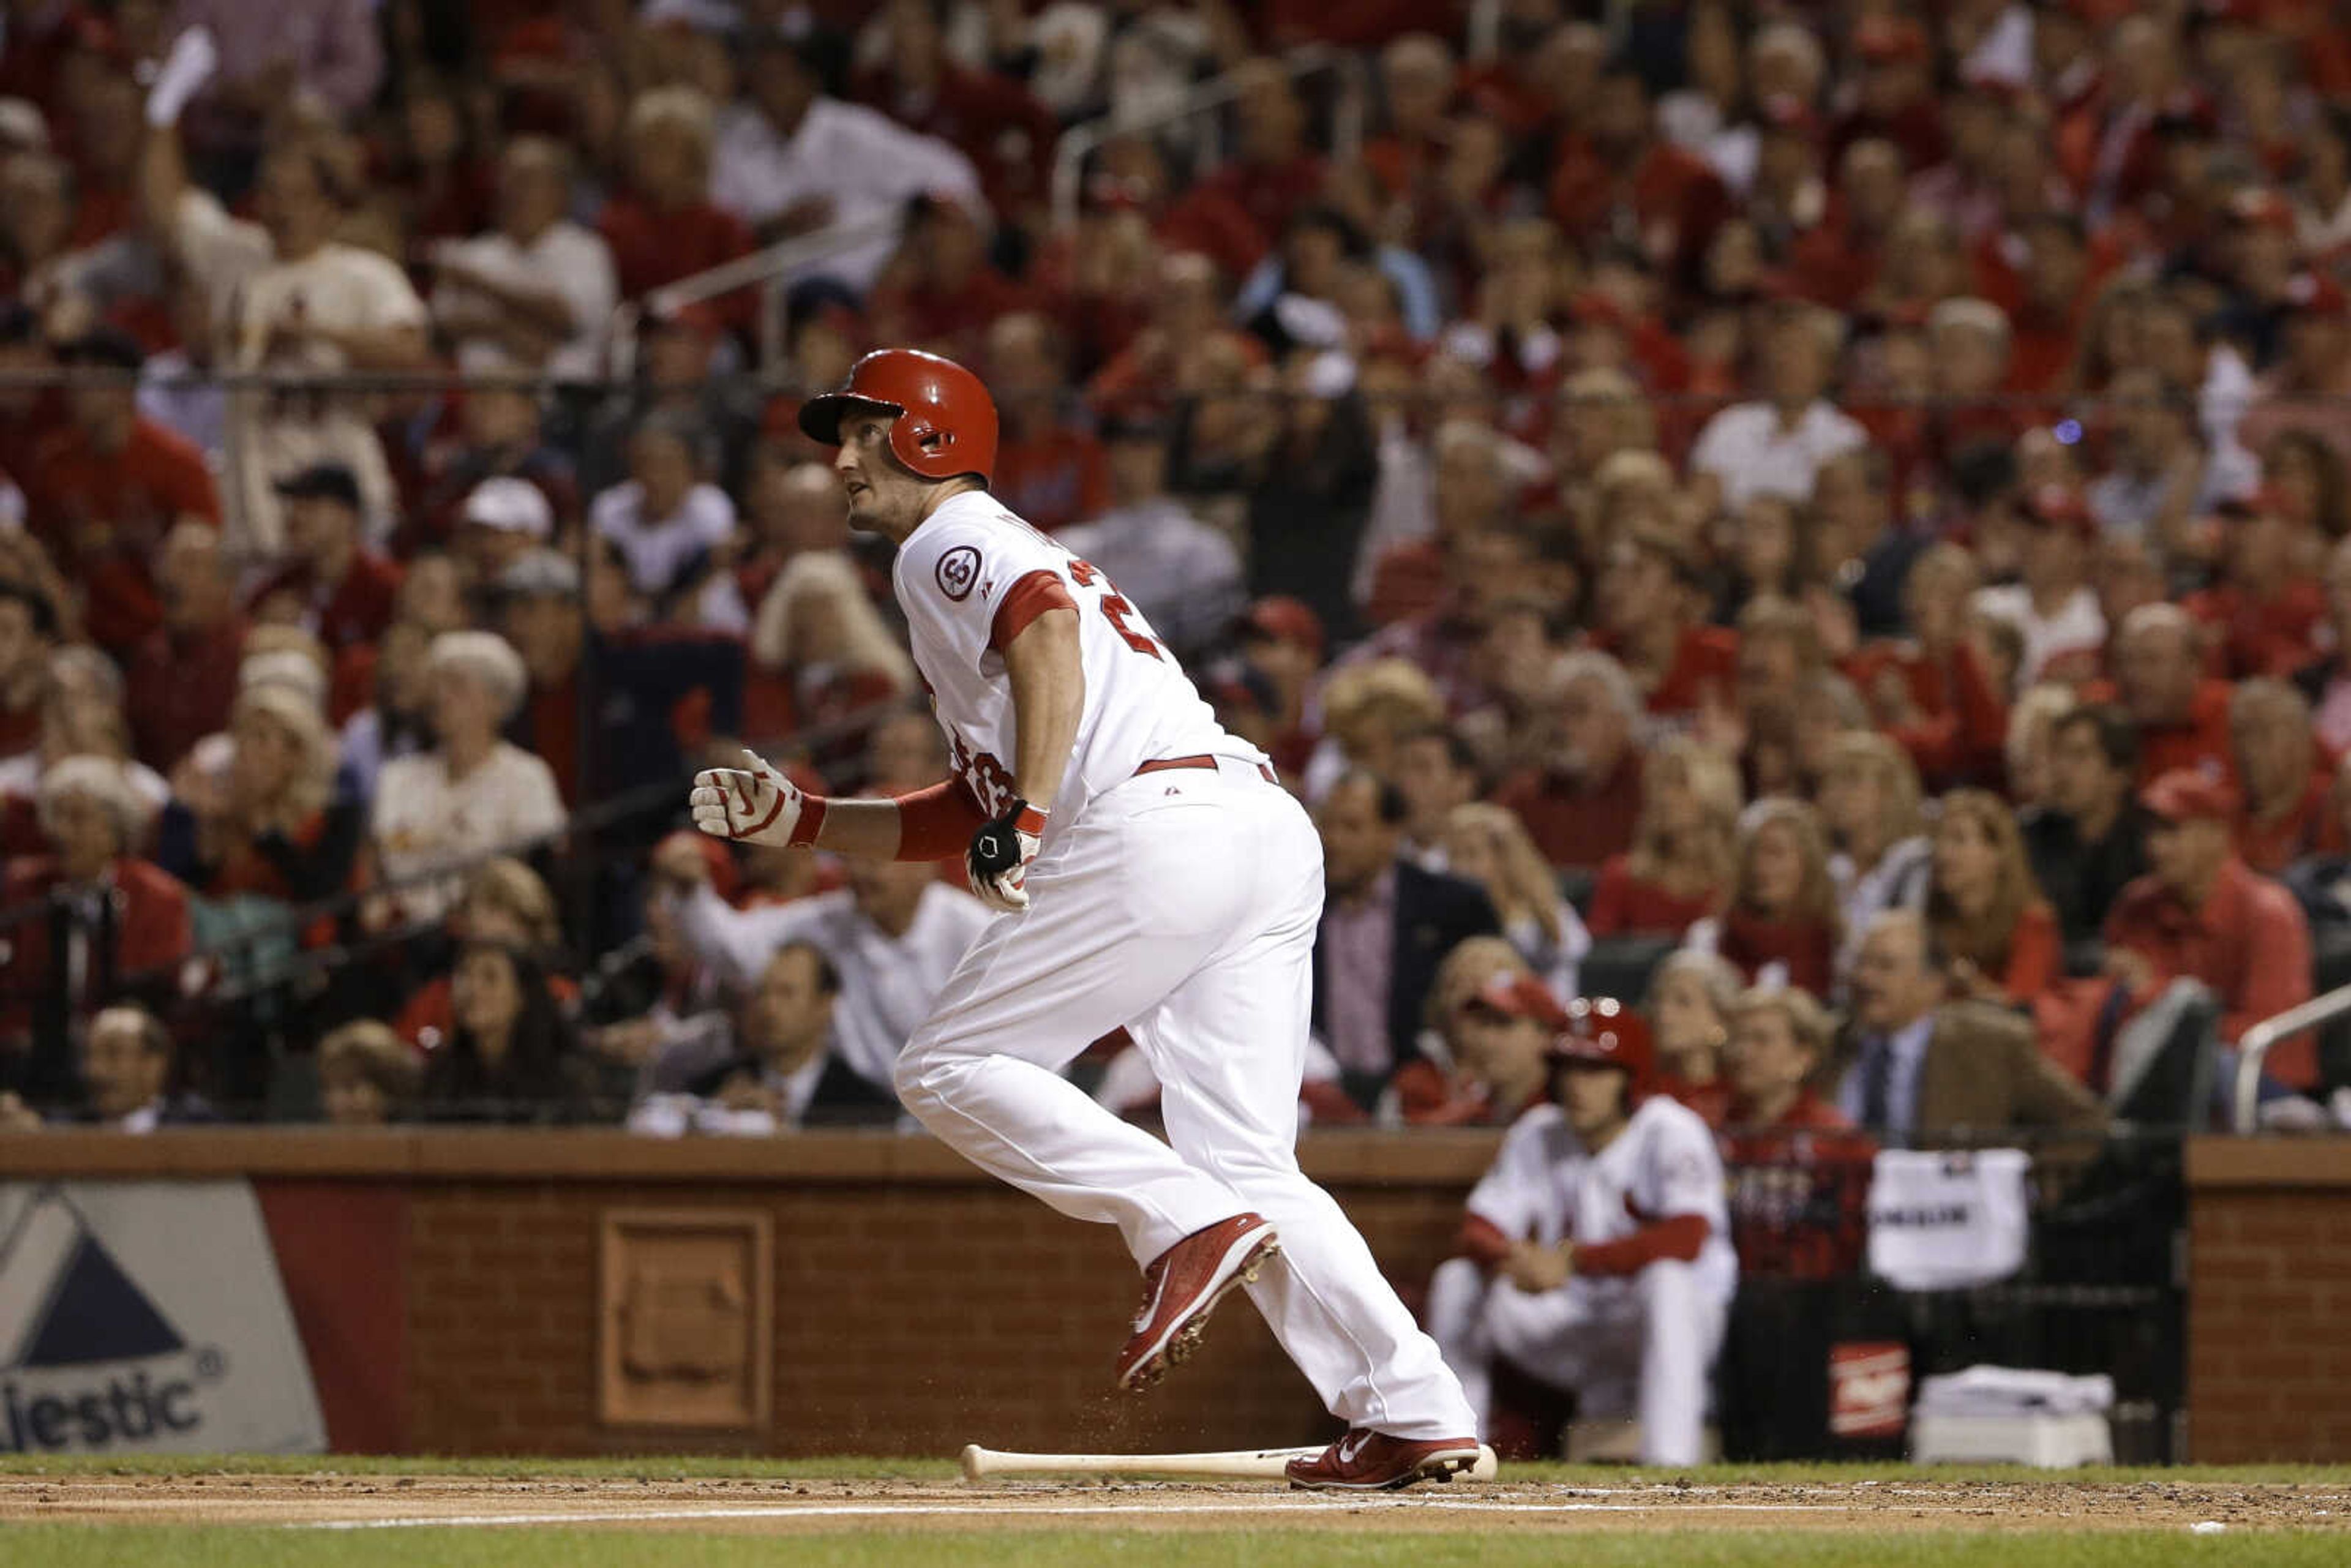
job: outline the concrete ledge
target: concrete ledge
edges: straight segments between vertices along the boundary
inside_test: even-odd
[[[2189,1140],[2186,1168],[2187,1183],[2191,1189],[2263,1187],[2270,1188],[2351,1189],[2351,1136],[2203,1136]]]

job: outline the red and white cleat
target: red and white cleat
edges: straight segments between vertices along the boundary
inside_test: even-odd
[[[1291,1459],[1285,1468],[1285,1475],[1294,1488],[1311,1490],[1383,1490],[1402,1489],[1423,1479],[1447,1481],[1457,1473],[1468,1473],[1480,1460],[1481,1447],[1475,1437],[1422,1440],[1400,1438],[1365,1428],[1355,1428],[1314,1458]]]
[[[1255,1279],[1264,1262],[1280,1251],[1274,1227],[1257,1213],[1242,1213],[1197,1231],[1171,1246],[1145,1270],[1144,1300],[1132,1335],[1118,1357],[1114,1380],[1120,1389],[1137,1393],[1153,1385],[1196,1350],[1211,1311],[1227,1293]]]

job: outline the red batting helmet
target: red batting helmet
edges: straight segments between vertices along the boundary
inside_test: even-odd
[[[989,393],[976,374],[950,361],[918,350],[889,349],[867,353],[853,368],[845,389],[810,399],[799,410],[799,425],[812,440],[839,446],[841,419],[860,411],[880,411],[895,416],[887,437],[892,452],[908,469],[924,477],[940,481],[972,473],[986,480],[991,476],[998,444],[998,416]]]
[[[1552,1040],[1548,1053],[1552,1063],[1585,1062],[1618,1068],[1627,1074],[1627,1106],[1636,1103],[1648,1092],[1654,1054],[1648,1025],[1636,1010],[1613,998],[1578,998],[1568,1004],[1566,1024]]]

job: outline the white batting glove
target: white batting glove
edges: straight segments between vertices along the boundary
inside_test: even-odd
[[[792,843],[807,796],[761,756],[745,749],[751,770],[708,769],[696,773],[689,801],[695,828],[711,836],[760,844],[785,846]]]
[[[1029,901],[1025,885],[1029,865],[1037,856],[1047,819],[1046,811],[1016,798],[1002,815],[980,828],[975,834],[967,854],[967,873],[972,891],[986,904],[999,911],[1015,912],[1029,908]]]

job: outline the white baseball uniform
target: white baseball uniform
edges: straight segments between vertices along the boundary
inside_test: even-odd
[[[1713,1364],[1736,1283],[1737,1261],[1729,1236],[1723,1171],[1712,1134],[1698,1115],[1663,1095],[1653,1095],[1638,1105],[1619,1135],[1595,1155],[1586,1151],[1556,1105],[1542,1103],[1521,1114],[1468,1201],[1468,1213],[1509,1239],[1598,1249],[1636,1238],[1660,1220],[1695,1215],[1707,1224],[1694,1259],[1660,1255],[1620,1273],[1576,1272],[1558,1290],[1529,1293],[1465,1257],[1442,1264],[1431,1284],[1430,1327],[1464,1385],[1486,1437],[1492,1362],[1499,1354],[1535,1377],[1576,1391],[1582,1415],[1639,1416],[1644,1463],[1683,1465],[1698,1462]]]
[[[896,1063],[901,1100],[929,1130],[984,1168],[1077,1218],[1116,1224],[1140,1265],[1194,1231],[1249,1209],[1278,1228],[1282,1254],[1249,1291],[1278,1338],[1333,1413],[1350,1424],[1414,1439],[1463,1437],[1474,1419],[1457,1381],[1383,1278],[1368,1249],[1334,1201],[1303,1176],[1295,1160],[1299,1090],[1309,1030],[1311,949],[1324,890],[1320,840],[1302,809],[1275,783],[1260,752],[1225,732],[1145,622],[1100,574],[980,492],[947,499],[900,548],[893,573],[914,653],[959,773],[992,817],[1011,800],[1017,719],[999,648],[1062,593],[1078,612],[1085,705],[1069,764],[1026,883],[1030,907],[997,915],[981,933]],[[1122,1121],[1059,1075],[1092,1040],[1123,1024],[1161,1082],[1167,1143]],[[1146,762],[1208,758],[1208,765],[1137,772]]]

